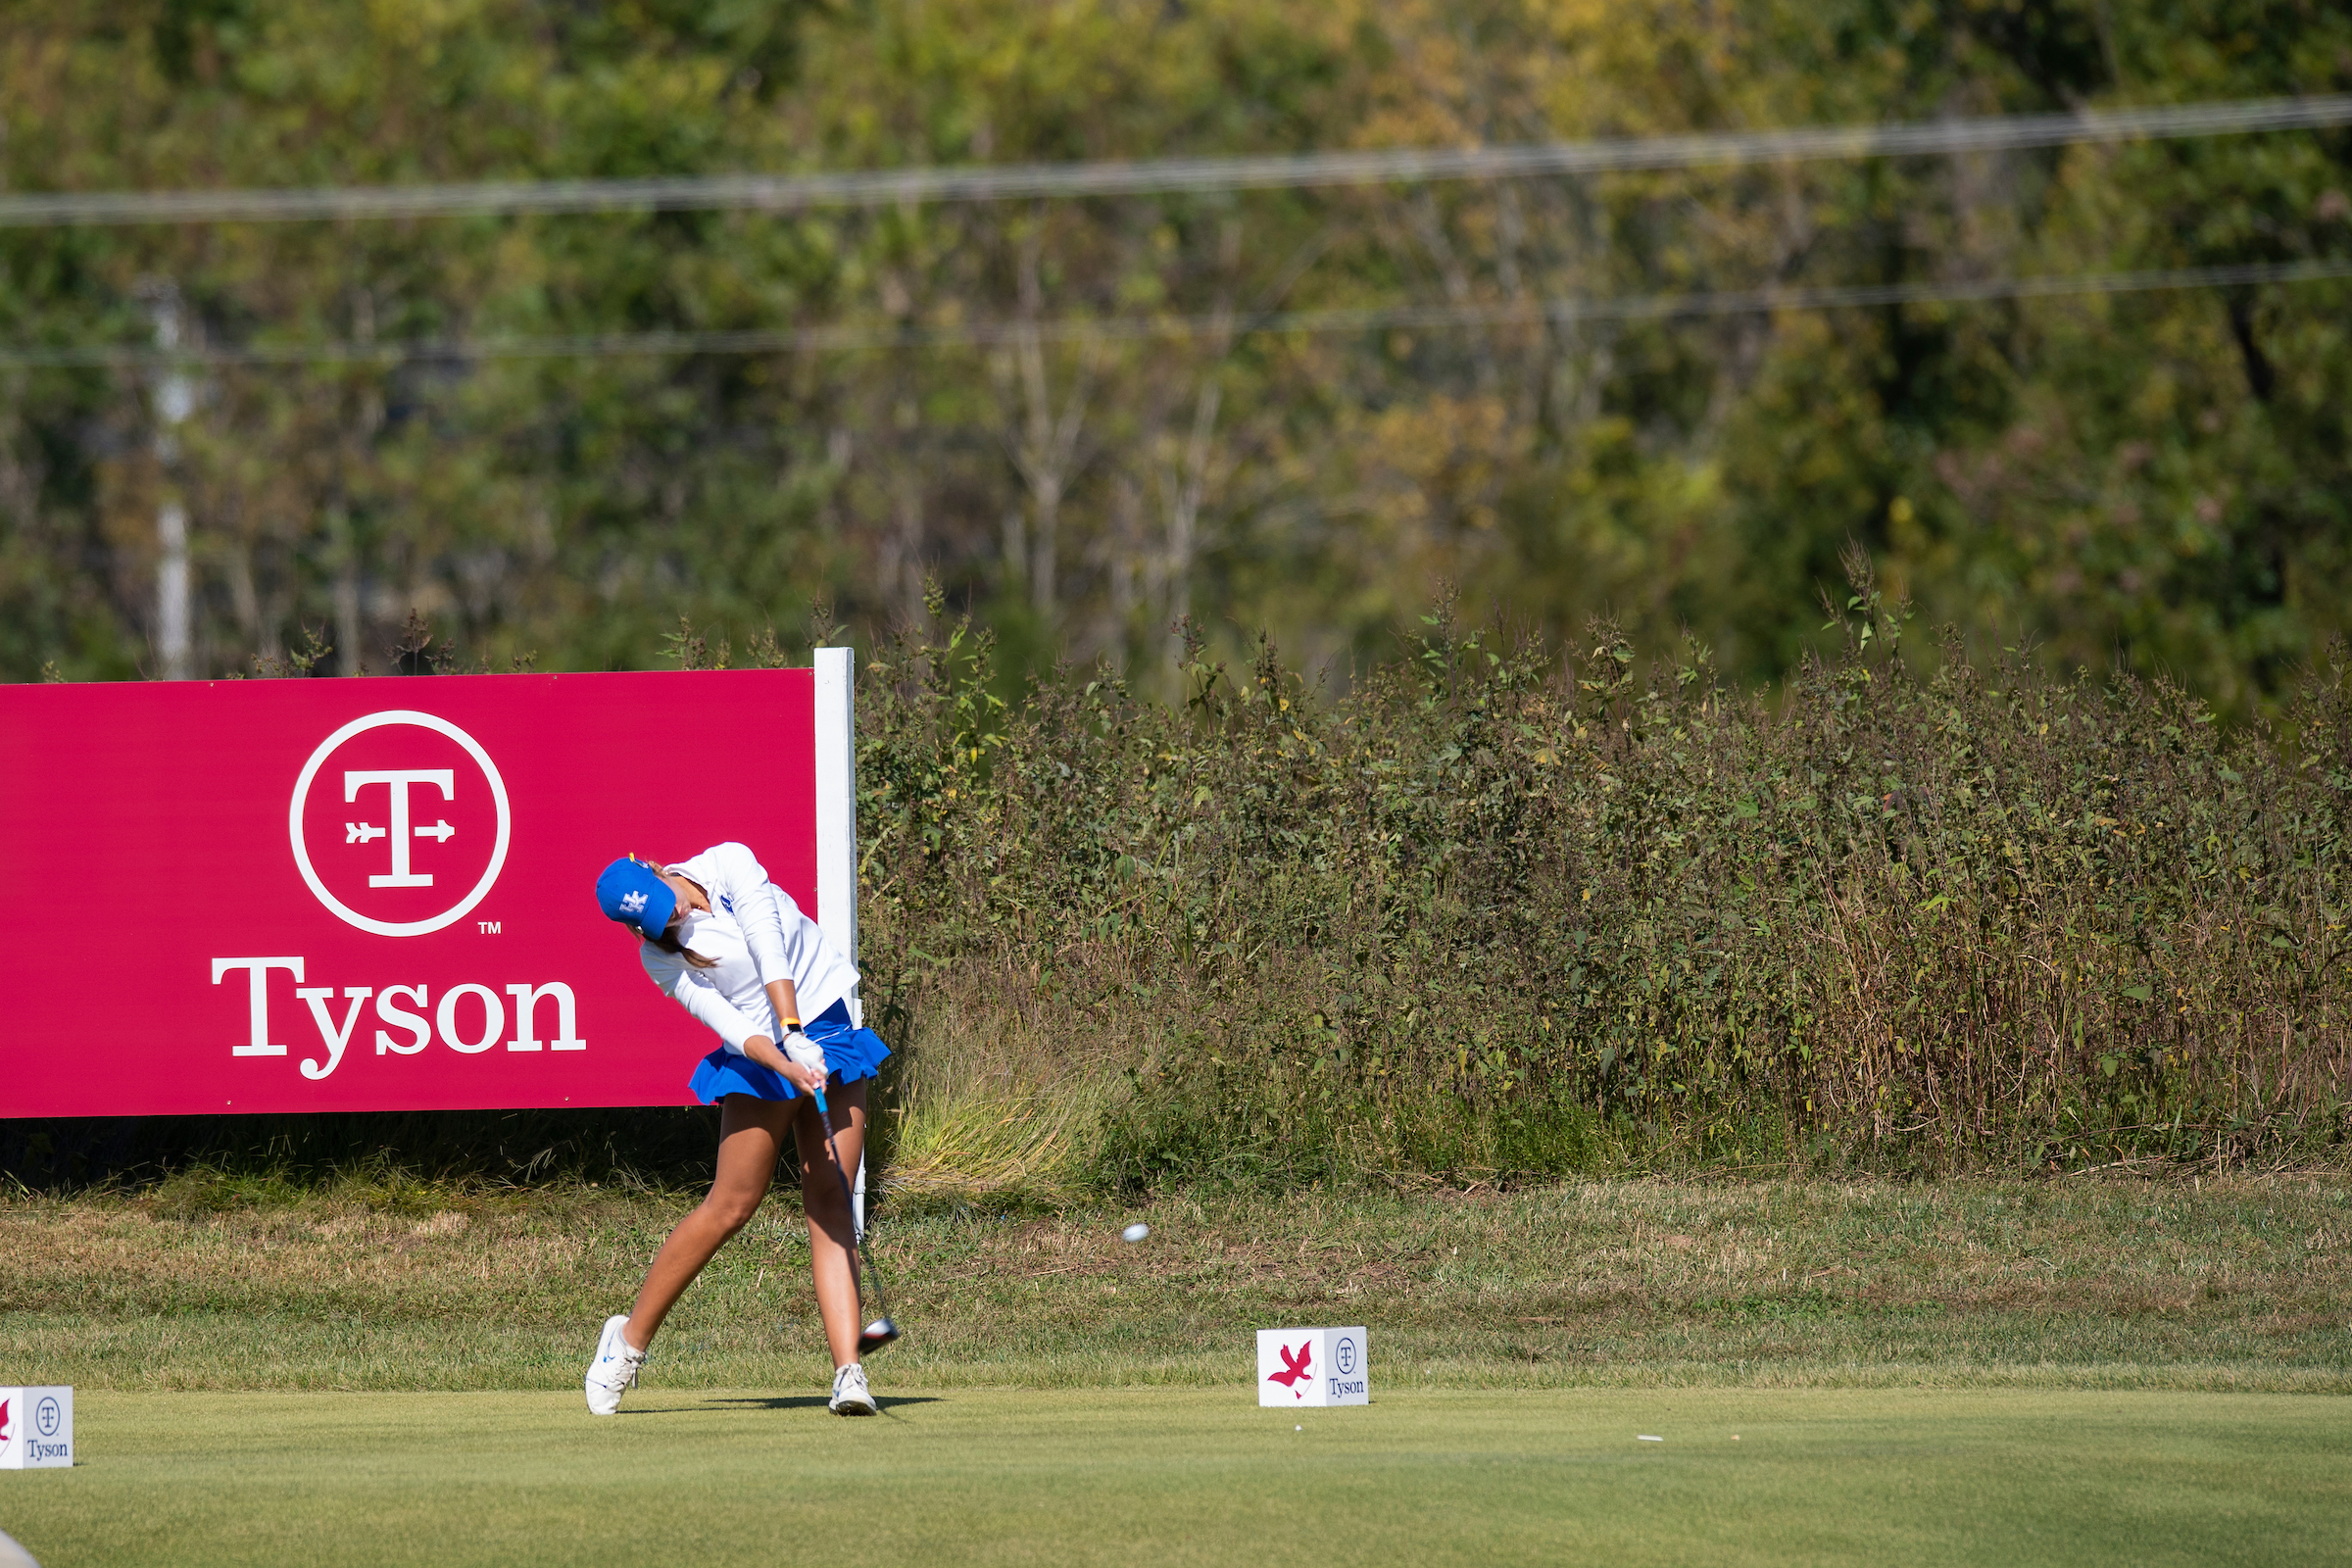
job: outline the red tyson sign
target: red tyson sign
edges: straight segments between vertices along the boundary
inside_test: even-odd
[[[9,870],[0,882],[0,1116],[624,1105],[688,1102],[687,1076],[714,1040],[644,976],[632,938],[600,915],[591,891],[598,870],[622,852],[674,860],[730,838],[749,844],[776,882],[842,941],[849,910],[820,906],[819,796],[830,806],[827,893],[848,902],[847,656],[825,680],[801,670],[0,687],[0,823]],[[817,723],[820,684],[829,692],[836,746]]]

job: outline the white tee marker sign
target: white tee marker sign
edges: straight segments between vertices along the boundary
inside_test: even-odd
[[[69,1386],[0,1387],[0,1470],[73,1466],[73,1389]]]
[[[1258,1401],[1261,1406],[1296,1408],[1368,1404],[1369,1396],[1367,1335],[1363,1327],[1258,1330],[1256,1334],[1256,1366]]]

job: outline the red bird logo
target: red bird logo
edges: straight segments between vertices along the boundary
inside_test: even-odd
[[[10,1436],[9,1415],[11,1400],[0,1400],[0,1443],[7,1442]]]
[[[1286,1370],[1269,1374],[1267,1380],[1280,1383],[1291,1390],[1296,1397],[1303,1398],[1302,1391],[1298,1387],[1298,1382],[1309,1375],[1312,1340],[1302,1343],[1296,1353],[1287,1348],[1277,1346]]]

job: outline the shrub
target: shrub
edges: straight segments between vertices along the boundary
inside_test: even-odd
[[[1024,1089],[1124,1078],[1090,1157],[1108,1179],[1135,1186],[1217,1176],[1277,1184],[1378,1171],[1502,1176],[1650,1162],[1788,1161],[1946,1169],[2000,1162],[2313,1158],[2344,1143],[2348,1077],[2345,826],[2352,798],[2352,696],[2341,656],[2304,682],[2289,728],[2224,733],[2200,702],[2169,685],[2052,676],[2016,651],[1979,669],[1949,636],[1924,675],[1902,644],[1908,611],[1883,601],[1860,562],[1841,645],[1772,694],[1727,690],[1696,646],[1648,673],[1605,623],[1573,658],[1433,612],[1395,660],[1337,695],[1284,667],[1270,644],[1239,674],[1190,652],[1180,706],[1141,700],[1115,674],[1054,672],[1010,706],[994,699],[986,636],[906,634],[866,663],[859,700],[867,990],[903,1033],[1008,1019]]]
[[[1285,667],[1269,644],[1239,673],[1187,645],[1179,703],[1141,698],[1115,673],[1056,670],[1006,703],[986,634],[932,618],[878,650],[859,674],[861,902],[869,1019],[898,1046],[876,1122],[886,1190],[905,1200],[1062,1201],[1080,1183],[1288,1185],[1375,1174],[1475,1180],[1648,1166],[1777,1164],[1950,1170],[2000,1165],[2340,1158],[2352,1097],[2346,827],[2352,816],[2352,679],[2343,648],[2306,677],[2280,728],[2225,732],[2199,701],[2169,685],[2054,677],[2027,651],[1974,666],[1953,637],[1915,668],[1902,606],[1884,603],[1858,560],[1840,646],[1772,693],[1728,690],[1697,647],[1646,670],[1606,623],[1570,655],[1432,612],[1392,660],[1337,693]],[[708,1166],[710,1113],[670,1109],[0,1123],[0,1168],[44,1186],[186,1165],[316,1180],[386,1164],[440,1179],[697,1181]],[[672,655],[691,666],[710,658],[687,628]]]

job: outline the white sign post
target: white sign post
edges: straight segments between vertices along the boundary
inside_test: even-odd
[[[1368,1404],[1367,1332],[1359,1327],[1258,1330],[1256,1335],[1258,1402],[1262,1406],[1292,1408]]]
[[[857,899],[856,751],[854,720],[855,660],[851,648],[818,648],[812,652],[817,898],[817,924],[830,945],[855,966],[858,958]],[[862,1150],[854,1182],[854,1224],[859,1239],[865,1234],[866,1165]],[[853,994],[848,1003],[852,1025],[863,1027],[862,995]]]
[[[68,1386],[0,1387],[0,1470],[50,1467],[73,1466],[73,1389]]]

